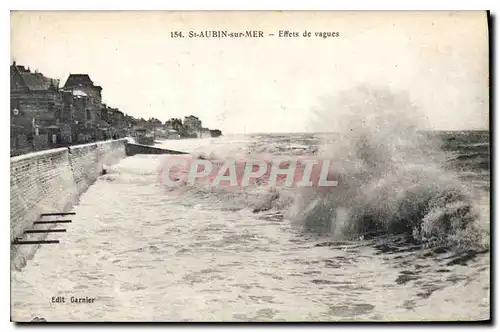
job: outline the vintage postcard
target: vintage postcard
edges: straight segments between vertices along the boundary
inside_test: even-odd
[[[187,322],[490,321],[490,168],[489,13],[485,11],[372,11],[11,11],[10,106],[10,216],[11,322]]]

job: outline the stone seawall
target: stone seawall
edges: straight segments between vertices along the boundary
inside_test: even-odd
[[[11,158],[10,177],[10,236],[11,242],[17,237],[21,236],[24,230],[29,227],[42,213],[67,212],[77,203],[79,197],[98,177],[105,166],[113,164],[125,157],[125,148],[126,138],[121,140],[107,141],[37,152]]]

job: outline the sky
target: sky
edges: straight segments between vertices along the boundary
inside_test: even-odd
[[[96,84],[102,86],[103,102],[136,117],[156,117],[163,121],[173,117],[198,116],[206,127],[220,129],[225,133],[262,132],[296,132],[317,131],[310,121],[315,109],[326,98],[337,96],[358,86],[373,85],[392,91],[407,93],[412,102],[420,108],[426,119],[426,129],[446,130],[487,129],[489,125],[489,95],[488,30],[485,12],[163,12],[39,12],[11,12],[11,61],[38,71],[49,77],[60,79],[62,86],[70,73],[87,73]],[[264,38],[187,38],[189,31],[201,32],[206,30],[225,30],[229,32],[264,31]],[[320,38],[315,36],[315,32],[339,32],[339,38]],[[278,37],[280,29],[297,32],[301,37]],[[172,31],[181,31],[186,38],[171,38]],[[312,37],[303,37],[304,30],[311,32]],[[329,112],[336,116],[334,106]]]

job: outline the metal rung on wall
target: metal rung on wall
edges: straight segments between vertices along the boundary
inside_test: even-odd
[[[63,215],[61,216],[68,215],[74,215],[77,213],[73,212],[61,212],[57,213],[42,213],[41,216],[56,216]]]
[[[51,229],[47,230],[27,230],[23,232],[27,234],[39,233],[43,233],[60,232],[66,232],[66,229]]]
[[[41,244],[58,244],[59,242],[59,240],[36,240],[32,241],[28,240],[25,241],[21,240],[17,240],[12,242],[12,245],[22,245]]]
[[[47,221],[37,221],[33,222],[34,225],[41,224],[47,224],[64,223],[70,223],[73,221],[69,220],[51,220]]]

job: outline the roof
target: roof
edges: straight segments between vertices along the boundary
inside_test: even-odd
[[[94,83],[90,78],[88,74],[70,74],[64,86],[65,87],[86,86],[94,86]],[[99,86],[95,86],[96,88],[100,88]]]
[[[36,72],[31,72],[29,68],[21,65],[18,65],[14,62],[11,66],[11,76],[15,72],[17,72],[22,81],[27,88],[32,91],[43,91],[47,90],[52,86],[57,89],[59,86],[59,80],[47,77],[40,73]]]
[[[30,72],[30,70],[25,67],[20,65],[18,65],[14,66],[21,72]]]
[[[40,73],[20,72],[21,77],[24,82],[28,88],[32,91],[41,91],[48,90],[52,86],[56,89],[59,85],[59,80],[46,77]]]

